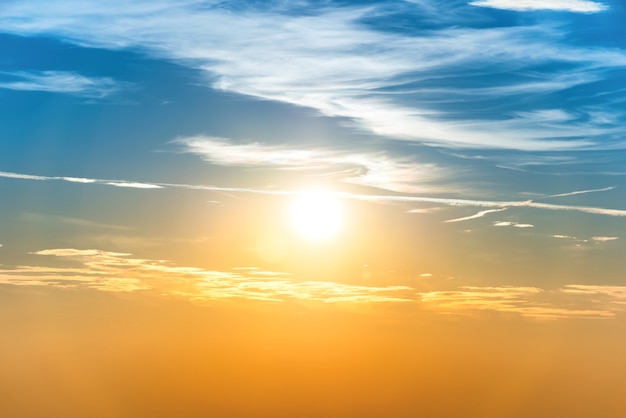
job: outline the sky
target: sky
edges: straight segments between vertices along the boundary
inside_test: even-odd
[[[78,1],[6,0],[0,6],[0,329],[5,341],[0,348],[0,412],[7,416],[125,417],[210,416],[238,417],[347,416],[439,417],[622,416],[626,309],[626,139],[623,128],[626,121],[626,5],[617,0],[136,0]]]

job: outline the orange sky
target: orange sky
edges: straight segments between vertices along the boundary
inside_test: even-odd
[[[470,319],[385,304],[357,308],[349,304],[300,303],[273,305],[258,303],[197,306],[178,300],[163,301],[149,296],[2,286],[1,330],[6,337],[0,349],[2,408],[4,416],[131,417],[204,416],[255,417],[325,416],[464,417],[592,416],[621,417],[625,405],[621,371],[625,370],[623,322],[590,320],[534,321],[503,315],[481,315]]]

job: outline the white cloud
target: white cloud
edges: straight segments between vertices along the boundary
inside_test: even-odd
[[[339,198],[375,202],[433,203],[459,207],[476,207],[499,208],[525,207],[539,209],[557,211],[569,211],[617,217],[626,217],[626,209],[613,209],[592,207],[559,205],[535,202],[531,200],[521,201],[496,201],[448,198],[408,195],[385,195],[359,194],[343,192],[328,192]],[[302,192],[298,190],[273,190],[249,188],[231,187],[166,183],[138,183],[130,181],[93,179],[91,183],[118,186],[123,183],[126,187],[151,189],[160,188],[178,188],[222,192],[228,192],[277,196],[293,196]],[[0,171],[0,177],[42,181],[68,181],[66,177],[56,177],[38,176]],[[510,226],[514,224],[518,227],[525,228],[534,225],[509,222],[498,226]]]
[[[2,72],[1,74],[16,79],[12,81],[4,81],[0,82],[0,88],[15,90],[34,91],[38,91],[71,94],[89,98],[101,98],[115,93],[119,90],[120,85],[109,77],[92,78],[71,72],[61,71],[37,71],[27,72],[23,71],[21,72]]]
[[[473,215],[465,217],[452,219],[444,221],[448,223],[457,222],[474,219],[480,218],[486,216],[487,214],[499,212],[509,209],[507,208],[502,208],[500,209],[492,209],[481,211]]]
[[[96,182],[95,180],[91,179],[84,178],[68,177],[64,177],[61,179],[69,182],[84,183],[92,183]]]
[[[459,119],[424,100],[415,101],[411,92],[402,93],[403,86],[428,85],[425,81],[445,77],[478,77],[510,72],[534,74],[521,80],[498,81],[499,85],[481,92],[484,97],[505,100],[512,95],[534,94],[529,85],[544,91],[556,91],[602,78],[605,71],[626,65],[626,54],[621,49],[577,47],[561,42],[568,35],[560,28],[540,25],[490,28],[463,27],[463,22],[418,34],[380,32],[362,23],[364,19],[382,12],[374,7],[314,7],[312,3],[299,3],[313,7],[309,14],[290,13],[288,3],[264,4],[262,10],[250,5],[232,12],[227,3],[165,0],[103,3],[72,0],[57,0],[53,5],[37,0],[8,1],[0,5],[0,24],[4,32],[27,36],[54,36],[82,45],[113,49],[134,48],[159,58],[169,59],[200,70],[215,87],[237,93],[314,108],[326,115],[349,118],[360,127],[385,137],[455,147],[484,147],[532,150],[552,150],[611,147],[606,135],[619,136],[621,123],[606,124],[587,118],[584,108],[575,111],[538,109],[497,115],[494,119]],[[542,4],[574,10],[601,8],[600,3],[580,0],[542,0]],[[475,97],[468,98],[464,88],[451,89],[450,93],[438,96],[458,102],[474,102]],[[618,108],[602,109],[617,122],[624,113]],[[502,5],[504,0],[489,0],[473,4]],[[555,64],[560,62],[568,66],[568,76]],[[540,2],[515,1],[529,7]],[[429,8],[438,8],[435,2],[428,4]],[[469,74],[464,70],[471,67],[475,73]]]
[[[493,223],[494,226],[499,227],[503,227],[510,226],[520,228],[530,228],[534,227],[534,225],[521,223],[510,221],[497,221]]]
[[[615,186],[612,186],[608,187],[597,189],[584,190],[576,191],[565,193],[555,194],[547,196],[548,197],[552,198],[553,197],[563,197],[589,193],[600,192],[608,191],[612,190],[616,188]]]
[[[626,216],[626,210],[616,209],[611,209],[591,207],[574,206],[558,205],[541,203],[537,202],[528,201],[526,202],[521,202],[516,206],[523,206],[536,208],[541,209],[553,210],[574,211],[585,213],[595,214],[599,214],[611,216],[616,216],[621,217]]]
[[[155,183],[145,183],[121,180],[113,180],[95,179],[59,176],[44,176],[32,175],[17,173],[0,171],[0,177],[9,178],[28,180],[45,181],[61,181],[73,183],[92,184],[100,184],[118,187],[146,189],[158,189],[163,188],[163,186]]]
[[[607,10],[608,6],[600,2],[589,0],[475,0],[468,3],[474,6],[487,7],[520,11],[545,10],[563,11],[583,13],[592,13]]]
[[[521,201],[491,201],[464,199],[442,198],[415,196],[387,196],[346,194],[344,197],[370,201],[420,202],[439,203],[451,206],[476,207],[489,207],[496,208],[519,207],[525,207],[556,211],[569,211],[619,217],[626,217],[626,210],[620,209],[611,209],[594,207],[574,206],[560,205],[535,202],[531,200]]]
[[[103,183],[111,186],[128,188],[149,189],[157,189],[162,188],[162,186],[154,184],[143,183],[133,182],[124,182],[115,181],[111,182],[107,182]]]
[[[618,237],[610,236],[599,236],[595,237],[590,238],[594,241],[601,242],[605,242],[617,240],[619,239]]]
[[[0,171],[0,177],[31,180],[46,180],[53,179],[49,177],[32,175],[17,173]]]
[[[186,152],[197,154],[205,160],[214,164],[236,166],[261,166],[272,168],[296,170],[320,170],[335,176],[346,182],[406,193],[423,192],[428,189],[428,183],[441,176],[443,170],[433,164],[421,164],[404,157],[394,157],[384,153],[358,153],[317,148],[307,148],[299,149],[291,147],[258,143],[236,144],[224,138],[197,136],[178,139],[176,142],[183,145]]]

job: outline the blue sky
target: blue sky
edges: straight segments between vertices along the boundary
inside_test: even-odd
[[[561,294],[611,294],[620,283],[624,249],[625,123],[624,86],[626,59],[623,31],[625,7],[617,1],[566,0],[386,1],[172,1],[97,2],[19,0],[0,4],[0,181],[3,198],[0,249],[5,282],[47,283],[25,274],[19,267],[89,264],[84,257],[111,261],[119,257],[198,268],[241,278],[233,269],[249,268],[289,275],[296,288],[301,280],[363,286],[361,292],[400,291],[402,300],[429,301],[452,291],[479,300],[478,309],[501,306],[478,290],[505,287],[526,303],[536,292],[556,292],[550,309],[564,316]],[[259,225],[265,223],[280,231],[281,208],[292,195],[311,187],[332,189],[355,212],[345,237],[322,250],[295,243],[288,260],[266,260],[251,250],[266,238]],[[618,315],[622,310],[582,299],[576,313],[592,306],[599,317]],[[334,268],[315,270],[316,258],[331,257]],[[75,273],[59,271],[62,283]],[[576,293],[566,286],[592,286]],[[361,272],[364,265],[376,270],[375,274]],[[146,283],[130,290],[159,287]]]

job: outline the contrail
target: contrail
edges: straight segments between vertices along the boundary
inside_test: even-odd
[[[569,211],[618,217],[626,217],[626,210],[620,209],[611,209],[594,207],[561,205],[535,202],[531,200],[521,201],[495,201],[428,197],[424,196],[394,195],[377,195],[357,194],[345,192],[331,192],[329,194],[338,198],[351,199],[374,202],[403,202],[410,203],[414,202],[437,203],[450,206],[494,208],[502,210],[512,207],[525,207],[557,211]],[[0,171],[0,177],[26,180],[43,181],[61,181],[73,183],[96,184],[118,187],[144,189],[180,188],[192,190],[200,190],[220,192],[243,193],[276,196],[295,196],[303,193],[303,191],[293,190],[268,190],[249,188],[227,187],[154,182],[150,183],[122,180],[96,179],[56,176],[43,176]],[[562,194],[567,195],[593,192],[591,191],[582,191]],[[612,187],[592,191],[605,191],[614,188]],[[483,211],[482,216],[491,211]]]

